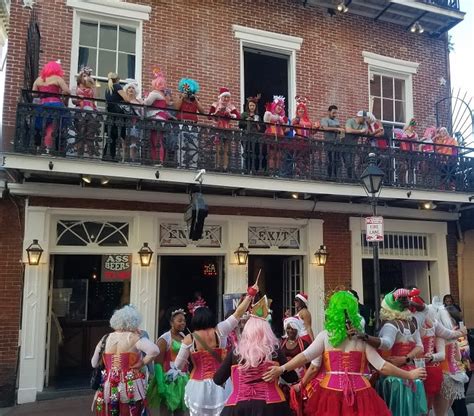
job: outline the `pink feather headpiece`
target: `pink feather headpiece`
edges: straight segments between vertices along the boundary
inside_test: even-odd
[[[200,308],[202,307],[206,307],[207,306],[206,302],[203,298],[199,298],[194,302],[189,302],[187,306],[188,310],[191,315],[194,315],[195,311]]]

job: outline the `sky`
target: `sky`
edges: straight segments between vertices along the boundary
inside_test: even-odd
[[[467,97],[472,98],[471,107],[474,110],[474,19],[474,0],[460,0],[460,6],[462,11],[466,13],[464,21],[458,24],[449,32],[452,37],[452,42],[454,47],[454,51],[450,53],[451,79],[451,85],[455,92],[460,88],[463,93],[467,91]]]

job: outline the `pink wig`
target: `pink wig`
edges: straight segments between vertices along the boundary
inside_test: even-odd
[[[56,61],[50,61],[43,67],[40,73],[41,78],[45,81],[48,77],[55,76],[63,77],[64,76],[64,72],[62,68],[60,63]]]
[[[153,70],[153,76],[154,78],[151,83],[152,84],[152,88],[156,91],[163,91],[166,87],[166,80],[163,73],[158,69]]]
[[[278,346],[279,342],[274,334],[268,321],[251,315],[242,332],[240,340],[235,350],[235,352],[238,357],[239,364],[245,368],[256,367],[263,362],[272,360],[272,356]]]

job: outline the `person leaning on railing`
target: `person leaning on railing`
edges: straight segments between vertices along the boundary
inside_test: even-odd
[[[455,177],[457,161],[456,157],[458,153],[457,148],[458,144],[455,138],[451,137],[445,127],[440,127],[434,139],[435,152],[440,155],[442,188],[453,190],[455,190]]]
[[[341,127],[338,117],[337,119],[338,111],[338,107],[334,105],[330,105],[328,109],[328,116],[321,119],[319,127],[324,133],[325,147],[329,149],[327,152],[328,163],[327,172],[329,178],[337,177],[337,173],[340,162],[341,154],[337,151],[331,149],[336,149],[336,142],[341,134],[345,133],[345,129]]]
[[[42,108],[37,112],[41,115],[48,111],[48,108],[65,108],[64,98],[59,95],[62,94],[70,95],[70,90],[63,78],[64,74],[63,70],[59,61],[50,61],[42,69],[39,76],[35,81],[32,88],[35,91],[39,92],[39,100]],[[43,144],[48,154],[54,148],[59,151],[59,142],[53,144],[53,138],[54,128],[61,129],[61,116],[57,122],[52,117],[47,117],[45,121],[42,116],[35,117],[35,126],[36,132],[35,145],[41,148]],[[41,139],[41,133],[44,125],[44,135]],[[59,138],[60,134],[54,135]],[[62,112],[58,112],[60,117]]]
[[[366,120],[368,112],[360,110],[354,118],[349,118],[346,122],[345,128],[346,134],[343,143],[348,145],[343,153],[343,159],[346,169],[348,179],[355,179],[355,171],[357,171],[361,163],[359,155],[354,155],[357,144],[362,143],[360,140],[361,135],[364,136],[368,133],[368,126]]]

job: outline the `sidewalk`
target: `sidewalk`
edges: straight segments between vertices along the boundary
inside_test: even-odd
[[[29,404],[19,405],[12,408],[8,408],[0,409],[0,416],[58,416],[62,415],[73,416],[85,416],[92,415],[91,408],[93,395],[88,396],[70,397],[62,399],[49,400],[41,401]]]

